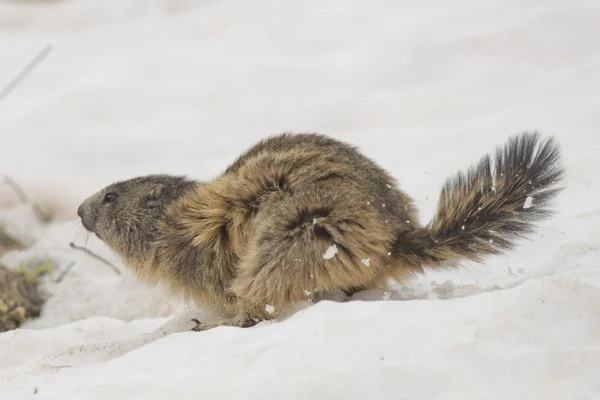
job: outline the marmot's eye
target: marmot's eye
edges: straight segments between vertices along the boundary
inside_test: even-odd
[[[115,201],[118,196],[117,194],[113,192],[108,192],[110,193],[106,193],[104,197],[104,202],[107,203],[111,203]]]

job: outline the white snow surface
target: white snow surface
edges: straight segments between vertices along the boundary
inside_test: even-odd
[[[74,260],[77,264],[61,283],[45,282],[49,298],[41,318],[0,336],[0,399],[461,399],[600,399],[600,184],[598,180],[600,133],[600,1],[543,0],[478,1],[330,0],[309,1],[69,0],[46,2],[0,1],[0,87],[7,83],[47,44],[54,50],[13,93],[0,102],[0,173],[8,174],[45,207],[58,211],[60,219],[48,227],[36,226],[27,206],[18,205],[10,189],[0,186],[0,223],[33,247],[24,252],[7,253],[0,261],[8,266],[33,258],[52,257],[56,266],[55,277]],[[246,329],[223,327],[204,332],[190,332],[190,315],[202,313],[136,281],[105,244],[85,234],[74,213],[81,200],[112,181],[150,172],[178,173],[210,180],[254,141],[282,131],[319,131],[354,144],[398,178],[398,185],[415,199],[424,223],[432,216],[439,190],[448,175],[467,167],[515,133],[535,128],[556,136],[562,147],[568,173],[553,217],[513,251],[480,265],[463,263],[461,269],[427,274],[387,292],[357,293],[352,301],[324,300],[285,318]],[[86,254],[68,247],[71,240],[106,257],[124,271],[122,277]]]

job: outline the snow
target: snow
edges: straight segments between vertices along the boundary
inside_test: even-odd
[[[383,0],[259,1],[123,0],[111,2],[74,0],[59,2],[0,2],[0,87],[4,86],[47,44],[54,50],[14,92],[0,102],[0,172],[11,175],[43,208],[57,212],[60,220],[48,226],[37,225],[29,208],[20,205],[10,190],[0,184],[0,223],[32,247],[0,258],[7,265],[50,256],[56,267],[54,278],[73,261],[77,263],[60,284],[48,280],[43,289],[51,295],[41,318],[0,336],[0,399],[234,399],[381,398],[392,399],[594,399],[600,397],[600,190],[597,176],[600,121],[600,51],[600,4],[593,0],[571,3],[557,0],[418,2]],[[126,272],[123,276],[67,244],[72,241],[93,250],[126,271],[117,258],[96,238],[87,235],[76,219],[75,209],[83,199],[111,181],[154,172],[179,173],[209,180],[256,140],[285,130],[322,132],[354,144],[398,179],[398,186],[414,198],[423,224],[432,217],[441,186],[450,174],[470,166],[513,133],[533,128],[557,136],[568,171],[554,216],[512,252],[481,264],[461,263],[461,269],[429,273],[388,291],[360,292],[350,302],[327,298],[274,322],[263,322],[249,329],[222,327],[205,332],[191,332],[190,317],[213,318],[170,297],[160,288],[148,289]]]
[[[274,306],[268,304],[265,306],[265,310],[269,313],[271,314],[275,312],[276,310]]]
[[[529,196],[528,195],[524,203],[523,207],[524,209],[528,209],[532,207],[533,205],[533,197]]]
[[[370,258],[364,258],[366,259],[361,259],[361,263],[362,263],[366,266],[368,266],[366,267],[370,266]]]
[[[323,255],[323,258],[328,260],[332,258],[337,254],[338,250],[336,244],[329,246]]]

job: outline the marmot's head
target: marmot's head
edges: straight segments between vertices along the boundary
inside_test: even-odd
[[[81,219],[83,226],[89,231],[94,233],[118,254],[125,258],[139,259],[141,255],[148,250],[150,245],[157,238],[157,223],[161,221],[169,204],[178,198],[189,188],[193,187],[195,183],[183,177],[166,175],[148,175],[114,183],[106,187],[88,198],[79,206],[77,213]]]

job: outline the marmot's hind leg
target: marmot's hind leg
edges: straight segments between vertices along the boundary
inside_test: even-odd
[[[393,238],[379,212],[370,205],[362,193],[354,186],[338,181],[334,184],[321,182],[303,191],[290,194],[277,202],[266,206],[257,216],[258,226],[248,252],[241,260],[237,279],[234,283],[233,290],[250,315],[262,319],[269,319],[297,303],[311,298],[316,290],[329,292],[358,291],[369,286],[378,279],[382,270],[386,267],[388,248]]]

